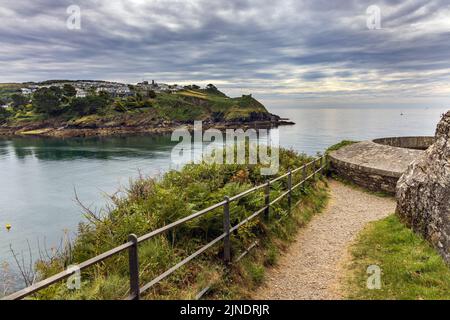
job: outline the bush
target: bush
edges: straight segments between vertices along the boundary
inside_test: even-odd
[[[78,115],[82,116],[99,113],[103,112],[105,108],[109,105],[110,101],[109,95],[105,94],[100,94],[97,96],[93,96],[91,95],[86,97],[80,98],[75,98],[71,101],[70,105],[70,109]]]
[[[0,124],[4,123],[4,122],[9,118],[10,114],[7,109],[1,106],[0,107]]]
[[[33,96],[32,101],[33,106],[37,112],[50,115],[56,115],[60,114],[63,110],[62,101],[63,97],[63,93],[61,89],[57,87],[52,87],[48,88],[40,88],[34,92]]]

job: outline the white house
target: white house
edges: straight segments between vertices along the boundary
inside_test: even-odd
[[[86,97],[87,94],[85,90],[77,88],[76,89],[76,97],[78,98],[82,98]]]
[[[21,88],[21,93],[24,95],[31,95],[33,92],[33,90],[28,88]]]

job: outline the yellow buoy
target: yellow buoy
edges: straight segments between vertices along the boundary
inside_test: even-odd
[[[11,228],[11,224],[6,224],[6,228],[8,232],[9,232]]]

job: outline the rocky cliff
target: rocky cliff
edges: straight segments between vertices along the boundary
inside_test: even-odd
[[[450,110],[442,118],[438,125],[436,132],[435,143],[416,160],[410,166],[397,183],[397,213],[404,223],[423,236],[437,249],[449,265],[450,263]]]

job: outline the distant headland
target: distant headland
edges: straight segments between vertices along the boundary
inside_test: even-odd
[[[129,84],[99,80],[49,80],[41,82],[9,83],[0,84],[0,135],[34,135],[59,137],[96,136],[139,133],[164,133],[182,125],[192,126],[194,120],[202,120],[205,126],[221,128],[232,127],[269,127],[293,123],[272,114],[250,94],[235,98],[228,97],[211,83],[203,88],[194,84],[185,86],[145,81],[135,84]]]

